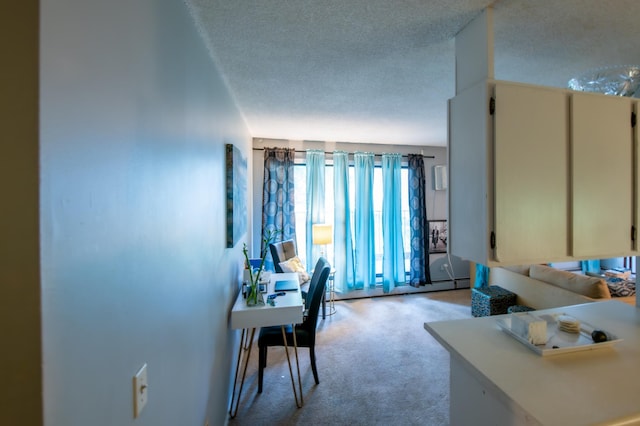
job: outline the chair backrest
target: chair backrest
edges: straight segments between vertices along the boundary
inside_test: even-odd
[[[325,292],[327,282],[331,268],[329,263],[324,257],[320,257],[315,266],[314,270],[305,302],[305,306],[307,307],[307,316],[300,327],[306,329],[313,337],[317,325],[317,321],[322,298]]]
[[[269,244],[269,248],[271,253],[275,271],[277,273],[282,273],[283,271],[279,264],[280,263],[297,256],[296,246],[294,240],[290,239],[290,240],[283,241]]]

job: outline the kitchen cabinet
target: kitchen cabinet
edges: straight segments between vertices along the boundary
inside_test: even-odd
[[[571,124],[572,146],[571,150],[572,168],[572,215],[573,255],[582,258],[602,258],[628,256],[633,247],[631,237],[633,222],[633,193],[632,176],[634,164],[633,157],[633,129],[631,125],[633,101],[629,98],[579,93],[571,93],[572,119]]]
[[[493,256],[496,261],[510,263],[544,262],[548,257],[562,257],[567,255],[567,214],[568,210],[567,187],[568,180],[567,167],[568,148],[567,143],[568,111],[566,97],[560,91],[506,84],[496,84],[494,88],[496,107],[494,118],[494,182],[495,186],[494,201],[494,221],[495,245]]]
[[[633,153],[634,130],[631,126],[631,113],[635,105],[632,100],[601,95],[577,93],[568,90],[490,80],[486,80],[460,93],[449,102],[449,180],[450,244],[451,254],[490,266],[614,257],[631,254],[632,246],[634,168]],[[610,196],[612,204],[605,202]]]

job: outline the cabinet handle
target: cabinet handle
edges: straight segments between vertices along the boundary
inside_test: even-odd
[[[495,238],[495,234],[492,230],[490,237],[490,243],[491,249],[495,249],[496,243]]]

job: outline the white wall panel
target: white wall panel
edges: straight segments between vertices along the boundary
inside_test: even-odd
[[[242,263],[239,243],[235,249],[225,249],[225,143],[235,143],[247,156],[250,142],[248,132],[183,2],[50,0],[41,3],[41,225],[43,341],[45,420],[46,425],[185,425],[222,424],[226,417],[235,333],[229,331],[226,316],[236,296]],[[144,362],[148,364],[149,398],[140,418],[133,420],[131,379]]]

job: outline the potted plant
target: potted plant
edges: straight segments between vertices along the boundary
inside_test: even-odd
[[[251,306],[264,305],[264,300],[259,290],[260,279],[263,271],[270,243],[273,242],[278,232],[277,230],[267,230],[263,237],[263,246],[260,258],[261,259],[259,267],[254,270],[250,263],[249,258],[248,251],[246,243],[243,244],[243,252],[245,259],[245,269],[248,269],[249,280],[246,291],[247,291],[246,302],[247,306]]]

